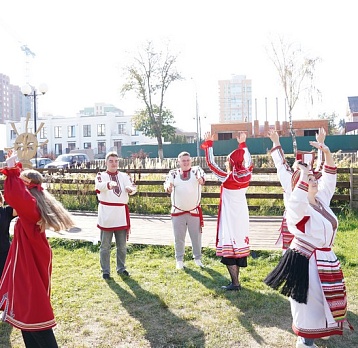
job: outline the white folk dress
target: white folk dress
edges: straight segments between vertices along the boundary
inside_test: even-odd
[[[213,142],[210,140],[203,143],[202,147],[205,151],[207,164],[213,173],[222,183],[221,187],[219,211],[218,216],[216,244],[216,255],[228,258],[243,258],[249,256],[250,252],[249,241],[249,212],[246,198],[246,194],[251,178],[251,157],[245,143],[241,143],[238,147],[244,150],[244,159],[246,167],[243,166],[240,170],[228,173],[224,171],[215,163],[213,151]]]
[[[325,166],[318,187],[318,192],[316,196],[318,206],[309,204],[307,196],[308,184],[300,181],[292,192],[287,204],[287,222],[290,232],[295,236],[289,248],[300,254],[305,254],[309,259],[309,281],[307,297],[307,303],[299,303],[290,298],[293,321],[292,328],[297,335],[312,339],[335,335],[341,335],[343,330],[343,323],[346,319],[347,304],[346,289],[340,263],[332,249],[337,230],[338,222],[336,216],[329,207],[330,201],[334,193],[336,185],[336,168]]]

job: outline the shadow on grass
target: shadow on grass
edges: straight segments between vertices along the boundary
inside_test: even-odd
[[[229,279],[213,269],[205,268],[199,271],[185,267],[185,272],[201,283],[209,289],[213,290],[219,295],[223,296],[228,300],[243,313],[237,318],[241,324],[260,346],[268,346],[261,335],[256,331],[255,326],[265,327],[269,328],[276,327],[290,334],[294,334],[291,326],[292,322],[289,300],[277,293],[269,294],[263,294],[257,291],[253,291],[244,286],[241,291],[226,291],[221,289],[221,285],[227,285]],[[345,328],[343,336],[333,336],[327,341],[317,339],[317,344],[321,343],[327,348],[350,347],[358,347],[358,334]],[[347,318],[354,328],[358,328],[358,317],[355,313],[348,311]],[[245,342],[237,342],[241,345]]]
[[[265,326],[269,328],[274,326],[291,333],[291,315],[288,301],[278,294],[266,295],[251,290],[243,286],[241,291],[228,291],[221,289],[221,286],[229,283],[228,278],[213,269],[204,268],[200,272],[186,267],[185,272],[201,283],[209,289],[214,290],[220,297],[220,295],[228,300],[241,311],[238,317],[239,322],[260,346],[270,346],[255,328],[258,324],[261,327]],[[238,344],[244,344],[244,342],[238,342]]]
[[[0,347],[11,347],[10,338],[11,333],[13,328],[10,324],[4,322],[0,322]]]
[[[145,337],[150,343],[150,347],[205,347],[205,339],[204,332],[186,321],[180,318],[171,312],[164,301],[158,296],[142,288],[139,283],[131,278],[122,278],[131,289],[133,294],[124,289],[113,279],[107,281],[107,284],[113,292],[117,295],[120,300],[122,305],[132,317],[138,320],[145,331]]]

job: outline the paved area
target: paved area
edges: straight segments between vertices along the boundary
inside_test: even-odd
[[[128,243],[139,244],[164,245],[173,245],[173,236],[170,216],[154,216],[131,214],[131,232]],[[275,244],[279,234],[279,230],[281,219],[280,217],[253,217],[250,217],[250,244],[252,250],[276,250],[281,248]],[[97,213],[72,213],[77,226],[68,231],[62,231],[58,233],[48,230],[46,232],[47,237],[63,238],[89,241],[95,244],[99,242],[99,230],[96,226],[97,222]],[[215,247],[216,229],[216,217],[204,216],[204,225],[202,239],[202,247]],[[187,233],[186,245],[191,246],[189,237]],[[11,233],[13,232],[13,222],[10,229]]]

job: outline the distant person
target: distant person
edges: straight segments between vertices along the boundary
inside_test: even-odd
[[[221,257],[221,262],[226,265],[232,282],[226,286],[221,287],[225,290],[240,290],[241,286],[239,282],[239,272],[241,267],[247,267],[247,258],[250,254],[249,239],[249,212],[246,198],[246,194],[251,178],[252,167],[251,162],[251,157],[246,145],[246,134],[242,132],[237,138],[238,143],[238,148],[232,152],[227,156],[227,172],[218,167],[214,160],[213,145],[213,136],[209,133],[205,133],[205,141],[200,147],[205,150],[206,159],[208,166],[222,184],[221,186],[220,201],[218,216],[216,247],[216,255]]]
[[[98,207],[98,221],[97,226],[100,230],[100,263],[102,271],[102,275],[103,279],[110,279],[110,253],[112,240],[114,234],[116,245],[116,268],[118,275],[130,277],[125,265],[127,250],[127,240],[130,230],[130,218],[128,205],[129,195],[134,195],[137,191],[136,187],[132,182],[130,177],[126,174],[118,171],[119,158],[117,152],[108,152],[105,158],[106,171],[98,173],[95,179],[95,188],[99,202]]]
[[[184,264],[185,244],[186,232],[188,230],[192,245],[193,256],[195,264],[200,267],[205,267],[201,261],[202,255],[202,236],[203,218],[201,206],[201,188],[205,183],[205,171],[199,166],[192,166],[192,160],[189,152],[181,152],[178,156],[178,160],[179,169],[170,170],[166,178],[164,185],[164,190],[171,195],[171,217],[174,235],[175,249],[176,269],[182,269],[186,266]]]
[[[7,167],[0,170],[6,177],[4,184],[4,196],[7,203],[14,208],[18,215],[14,228],[14,236],[8,254],[0,283],[0,310],[3,310],[2,320],[21,330],[25,346],[29,348],[57,348],[58,346],[52,329],[56,324],[50,298],[52,263],[52,251],[46,238],[45,229],[50,228],[56,231],[68,229],[74,225],[72,217],[54,197],[41,186],[43,179],[41,174],[34,169],[22,170],[21,163],[16,164],[12,157],[7,160]]]
[[[10,247],[10,234],[9,232],[10,228],[10,224],[13,218],[17,216],[16,210],[12,208],[12,207],[8,205],[4,206],[4,198],[2,193],[0,191],[0,280],[4,267],[5,263]]]
[[[268,131],[268,136],[272,142],[272,147],[270,153],[274,162],[277,172],[278,177],[284,192],[283,193],[284,204],[285,206],[292,191],[291,185],[291,181],[294,170],[290,166],[287,162],[282,148],[280,142],[278,132],[272,129]],[[282,243],[282,249],[284,253],[289,246],[294,236],[290,233],[287,227],[286,217],[284,212],[282,221],[280,229],[280,235],[277,243],[281,241]],[[321,150],[319,148],[318,153],[318,158],[316,168],[317,169],[313,172],[317,180],[323,175],[321,173],[323,165],[324,157]],[[320,128],[316,136],[316,140],[320,143],[324,143],[326,135],[324,128]]]
[[[337,170],[329,148],[323,143],[311,140],[310,145],[323,151],[325,157],[325,161],[321,178],[318,182],[314,174],[306,164],[299,160],[296,165],[298,169],[293,173],[291,181],[292,191],[286,203],[286,216],[288,229],[294,237],[287,250],[277,266],[265,279],[265,283],[274,289],[279,290],[282,294],[290,297],[291,311],[293,320],[292,328],[297,337],[296,348],[317,347],[314,343],[315,339],[343,334],[343,325],[346,321],[347,307],[347,299],[345,283],[339,260],[332,249],[338,228],[338,220],[329,205],[336,188]]]

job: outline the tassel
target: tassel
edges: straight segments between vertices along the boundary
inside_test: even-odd
[[[279,290],[281,294],[291,298],[300,303],[307,303],[307,297],[309,282],[309,274],[308,270],[309,264],[309,259],[295,251],[291,249],[288,249],[278,264],[270,274],[265,278],[264,283],[275,290]]]

